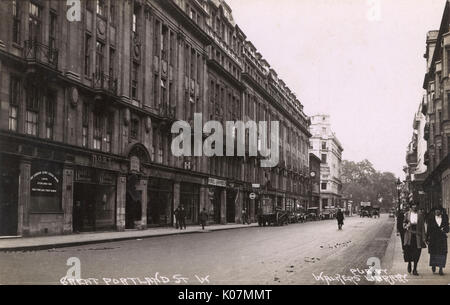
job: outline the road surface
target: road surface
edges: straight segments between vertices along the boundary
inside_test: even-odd
[[[394,220],[384,215],[380,219],[361,218],[356,216],[346,218],[343,230],[338,232],[336,220],[329,220],[277,227],[258,227],[141,239],[38,251],[0,253],[0,284],[45,284],[76,283],[123,284],[148,283],[153,284],[202,283],[232,285],[255,284],[328,284],[317,275],[352,275],[351,269],[367,269],[367,259],[373,257],[382,259],[394,226]],[[78,264],[67,266],[67,260],[72,257],[80,261],[81,279],[92,279],[87,282],[73,282],[61,281],[71,267],[75,268]],[[369,284],[363,280],[358,284]]]

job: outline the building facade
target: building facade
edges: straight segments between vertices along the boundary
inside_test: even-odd
[[[426,123],[424,131],[424,138],[427,142],[427,150],[424,157],[427,168],[426,177],[423,185],[426,196],[424,205],[429,209],[441,205],[450,213],[450,106],[450,81],[448,77],[450,73],[450,5],[447,0],[445,7],[439,30],[435,31],[430,31],[427,35],[425,57],[427,64],[427,70],[424,78],[423,89],[426,91],[424,103],[423,112],[426,116]]]
[[[309,204],[308,208],[309,207],[320,207],[320,197],[321,165],[321,159],[311,152],[309,155],[310,161],[310,169],[311,191],[311,196]]]
[[[421,204],[424,209],[428,210],[432,207],[427,203],[423,187],[423,183],[427,174],[427,167],[425,164],[425,154],[427,150],[427,142],[424,138],[424,133],[426,122],[426,118],[425,105],[424,101],[426,97],[424,97],[424,100],[420,103],[418,111],[415,113],[412,128],[413,126],[413,134],[412,139],[407,148],[406,160],[407,164],[406,171],[406,180],[410,193],[410,199],[414,202]]]
[[[66,1],[48,0],[0,1],[0,209],[0,235],[23,235],[69,234],[74,231],[119,230],[174,225],[174,209],[182,204],[186,210],[188,224],[197,224],[199,212],[204,208],[208,211],[210,223],[240,222],[242,208],[248,208],[253,219],[259,198],[267,197],[286,209],[295,208],[296,204],[308,198],[308,156],[309,122],[301,103],[256,50],[233,20],[231,8],[222,0],[197,1],[193,0],[82,0],[78,20],[76,10],[70,18]],[[280,120],[280,162],[274,168],[260,168],[261,157],[244,156],[240,157],[175,157],[171,152],[172,124],[180,119],[193,125],[194,113],[201,113],[203,121]],[[258,192],[256,200],[249,199],[250,192]]]
[[[321,209],[341,207],[342,187],[341,177],[342,157],[343,148],[336,136],[331,129],[330,115],[313,115],[311,119],[310,131],[312,135],[310,139],[310,152],[316,155],[321,160],[320,181],[320,205]]]

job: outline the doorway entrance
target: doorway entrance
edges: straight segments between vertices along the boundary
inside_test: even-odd
[[[5,158],[1,157],[0,165],[2,169],[0,176],[0,236],[13,236],[17,235],[18,217],[18,182],[19,176],[18,163],[16,160],[9,158]]]

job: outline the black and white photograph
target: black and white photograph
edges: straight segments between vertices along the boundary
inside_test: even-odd
[[[0,0],[0,285],[111,286],[147,286],[155,292],[164,288],[173,301],[200,303],[274,301],[279,286],[385,286],[450,285],[450,269],[447,263],[450,203],[450,0]]]

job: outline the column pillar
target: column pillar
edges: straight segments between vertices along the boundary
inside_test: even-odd
[[[137,189],[141,191],[141,229],[143,229],[147,228],[147,195],[148,197],[147,190],[147,178],[142,178]]]
[[[116,227],[117,231],[124,231],[125,229],[125,215],[126,193],[126,175],[122,174],[121,174],[117,177],[116,210]]]
[[[19,166],[20,170],[19,179],[18,206],[18,235],[26,236],[30,234],[29,221],[29,217],[30,195],[30,179],[31,165],[31,161],[26,159],[22,159]]]
[[[180,203],[180,183],[179,181],[175,181],[173,185],[173,210],[175,210],[179,207]],[[173,226],[177,225],[175,220],[174,215],[172,215],[173,219]]]
[[[73,231],[73,181],[74,171],[72,167],[68,167],[64,166],[63,172],[62,187],[62,202],[64,214],[64,218],[63,231],[64,234],[71,234]]]
[[[223,188],[222,193],[221,191],[221,196],[220,213],[220,224],[225,224],[227,223],[226,214],[226,201],[227,197],[226,192],[226,188]]]
[[[242,190],[238,189],[237,199],[235,205],[235,223],[238,224],[242,223],[242,219],[243,201],[243,194]],[[247,216],[248,217],[250,215],[247,215]],[[248,213],[248,211],[246,212]]]

